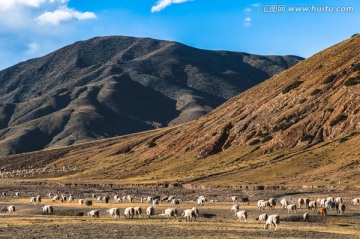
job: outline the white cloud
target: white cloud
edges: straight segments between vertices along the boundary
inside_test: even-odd
[[[151,12],[158,12],[173,4],[178,4],[188,2],[193,0],[158,0],[156,4],[156,5],[151,8]]]
[[[247,13],[252,11],[252,9],[250,8],[246,8],[246,10],[245,8],[243,12]]]
[[[36,18],[36,21],[41,24],[47,24],[58,25],[63,22],[67,21],[76,20],[80,20],[95,19],[97,18],[95,14],[91,12],[79,12],[69,8],[64,7],[64,8],[56,10],[52,12],[46,12]]]
[[[39,44],[35,43],[30,43],[28,46],[27,52],[25,52],[29,55],[33,55],[39,52],[41,48]]]
[[[244,21],[244,25],[247,27],[249,27],[251,24],[251,18],[250,17],[246,17]]]
[[[257,4],[252,4],[253,7],[259,7],[260,5],[260,3],[255,3]]]

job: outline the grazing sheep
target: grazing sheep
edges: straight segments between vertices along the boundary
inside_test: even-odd
[[[352,204],[355,206],[356,206],[360,205],[360,198],[355,198],[352,200]]]
[[[50,205],[43,205],[45,206],[41,206],[43,213],[48,214],[53,214],[54,210],[52,206]]]
[[[325,208],[328,209],[334,210],[336,207],[336,203],[335,202],[330,200],[326,200],[325,203]]]
[[[88,211],[87,215],[94,218],[99,218],[99,210],[93,210],[89,212]]]
[[[9,205],[11,206],[7,206],[7,207],[3,209],[3,211],[6,215],[7,213],[14,214],[16,211],[16,209],[14,205]]]
[[[304,198],[304,202],[306,207],[308,208],[308,207],[310,200],[309,198]]]
[[[96,194],[92,194],[92,198],[95,199],[97,198]]]
[[[333,202],[335,202],[335,198],[333,197],[327,197],[326,201]]]
[[[321,207],[325,207],[325,205],[326,199],[321,199],[320,201],[320,205]]]
[[[138,216],[137,217],[138,219],[140,215],[141,217],[142,213],[142,208],[140,207],[134,207],[134,215]]]
[[[30,200],[29,204],[36,204],[36,198],[35,197],[31,197]]]
[[[7,193],[6,192],[2,192],[2,196],[5,197],[7,196]]]
[[[238,197],[236,196],[232,196],[231,198],[232,202],[235,202],[233,203],[237,202]]]
[[[303,216],[303,221],[308,221],[309,223],[309,214],[308,213],[304,213]]]
[[[115,202],[116,200],[117,202],[118,198],[121,198],[117,195],[114,195],[113,197]]]
[[[338,203],[337,205],[336,203],[336,209],[338,214],[343,215],[345,211],[346,207],[346,205],[342,203]]]
[[[262,214],[257,217],[256,218],[257,221],[261,222],[262,221],[266,221],[268,219],[268,215],[265,213],[263,214]]]
[[[171,204],[175,205],[179,205],[180,203],[180,199],[172,199]]]
[[[69,196],[68,202],[71,203],[75,202],[74,201],[74,197],[71,193]]]
[[[52,203],[56,203],[55,202],[60,200],[61,199],[59,195],[55,195],[52,199]]]
[[[15,197],[20,197],[20,193],[19,192],[15,192]]]
[[[281,198],[280,204],[284,210],[288,205],[288,202],[284,197],[282,200]]]
[[[115,219],[120,217],[120,209],[118,208],[111,208],[106,211],[109,213],[109,214],[111,218],[115,218]]]
[[[86,206],[92,206],[93,204],[92,200],[88,200],[85,202]]]
[[[84,204],[84,200],[83,199],[79,199],[79,201],[78,199],[79,205],[83,205]]]
[[[343,203],[343,201],[341,197],[337,197],[336,199],[335,197],[335,203]]]
[[[102,196],[98,196],[96,200],[99,202],[102,202],[103,199]]]
[[[318,213],[319,214],[325,216],[327,215],[327,209],[323,207],[320,207]]]
[[[154,206],[150,206],[146,209],[146,213],[148,217],[149,218],[154,215],[155,215],[155,210]]]
[[[279,229],[278,228],[279,223],[280,225],[280,216],[276,214],[268,216],[268,220],[267,218],[265,225],[264,226],[265,231],[270,225],[270,231],[273,224],[275,226],[275,230]]]
[[[241,221],[243,219],[246,224],[248,215],[247,211],[243,210],[236,212],[236,214],[237,220]]]
[[[66,202],[67,198],[67,196],[63,194],[61,196],[61,201],[62,203]]]
[[[42,195],[37,195],[36,200],[36,202],[40,204],[42,199],[41,196]]]
[[[146,199],[147,202],[151,203],[153,199],[151,196],[148,196]]]
[[[257,205],[258,209],[262,209],[262,207],[261,207],[263,202],[265,201],[263,200],[259,200],[257,203]]]
[[[108,195],[104,197],[105,203],[109,203],[110,197],[109,195]]]
[[[270,198],[268,201],[269,205],[270,205],[269,208],[274,208],[275,210],[276,202],[274,198]]]
[[[166,216],[169,220],[171,216],[172,217],[174,217],[172,218],[177,219],[178,217],[178,213],[177,209],[173,208],[168,208],[161,214],[159,215],[164,216]]]
[[[235,213],[235,217],[236,216],[236,212],[240,210],[240,208],[238,204],[236,204],[232,206],[231,211]]]
[[[135,211],[133,207],[129,207],[124,210],[124,215],[123,213],[124,218],[128,217],[130,220],[130,218],[133,219],[134,217]]]
[[[173,200],[175,196],[171,195],[172,196],[169,196],[167,201],[169,202],[173,202],[171,201]]]
[[[163,202],[168,201],[169,197],[170,196],[165,196],[161,198],[160,202]]]
[[[287,206],[288,214],[291,212],[296,213],[297,208],[296,204],[290,204]]]
[[[269,201],[260,200],[263,202],[260,203],[260,207],[258,204],[258,208],[264,210],[265,210],[266,207],[269,207],[270,209],[271,206],[269,202]]]
[[[183,211],[182,216],[183,217],[185,217],[186,221],[187,222],[191,222],[193,218],[193,211],[191,209],[187,209]]]
[[[126,199],[127,198],[129,202],[133,202],[134,198],[134,197],[130,195],[127,195]]]
[[[298,201],[299,208],[301,208],[301,206],[305,204],[305,202],[303,198],[299,198]]]
[[[312,209],[316,210],[317,206],[317,202],[315,201],[310,201],[308,205],[308,210],[312,210]]]
[[[197,208],[193,207],[192,210],[194,220],[196,220],[196,216],[197,218],[200,214],[199,215],[199,210]]]
[[[204,199],[200,198],[199,197],[196,201],[196,204],[200,206],[204,206],[204,201],[205,203]]]
[[[158,199],[154,199],[152,202],[152,204],[155,208],[159,203],[159,200]]]
[[[48,194],[49,199],[50,198],[52,197],[52,193],[50,191]]]

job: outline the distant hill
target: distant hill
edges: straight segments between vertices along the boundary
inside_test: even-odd
[[[34,179],[39,180],[44,179],[85,182],[137,183],[165,183],[225,186],[232,185],[254,186],[259,185],[280,186],[358,187],[360,180],[360,48],[360,36],[354,36],[309,58],[289,69],[231,99],[210,113],[194,121],[180,125],[68,147],[0,158],[3,171],[11,172],[16,169],[23,170],[31,167],[38,174],[32,174],[27,170],[15,177],[22,177],[24,173],[28,180]]]
[[[236,52],[200,50],[179,43],[145,38],[121,37],[99,37],[86,41],[78,42],[40,58],[23,62],[0,72],[0,155],[6,155],[39,150],[44,148],[64,146],[88,141],[133,133],[190,121],[199,118],[237,94],[298,63],[302,58],[294,56],[262,56]]]

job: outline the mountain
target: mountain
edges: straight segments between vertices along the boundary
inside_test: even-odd
[[[0,72],[0,154],[5,155],[76,144],[98,139],[122,135],[183,123],[199,118],[239,93],[298,63],[302,58],[294,56],[262,56],[236,52],[200,50],[179,43],[145,38],[121,37],[100,37],[75,43],[43,57],[21,63]]]
[[[127,184],[157,184],[167,182],[176,185],[240,185],[248,187],[259,185],[280,186],[312,186],[321,187],[358,186],[360,181],[360,169],[359,165],[360,147],[360,34],[323,51],[231,99],[207,115],[189,123],[118,137],[67,147],[5,157],[0,160],[5,177],[28,178],[25,180],[61,180],[67,182],[87,182]]]

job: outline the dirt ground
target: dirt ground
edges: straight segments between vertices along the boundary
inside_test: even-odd
[[[173,189],[169,190],[161,189],[119,189],[115,190],[101,189],[76,189],[27,187],[29,188],[15,186],[11,187],[3,186],[0,190],[6,191],[8,196],[0,198],[0,207],[15,205],[17,212],[12,215],[0,213],[0,238],[91,238],[240,238],[352,238],[360,238],[360,206],[354,206],[349,203],[353,197],[360,197],[360,192],[313,192],[256,191],[248,192],[232,190],[197,190]],[[295,202],[300,197],[307,197],[311,199],[322,198],[329,196],[341,196],[348,203],[345,215],[339,215],[334,211],[330,211],[328,216],[324,217],[319,215],[314,211],[309,211],[305,208],[298,210],[296,214],[289,214],[278,206],[275,210],[264,210],[269,214],[279,214],[281,218],[279,230],[263,230],[264,222],[258,222],[254,219],[265,211],[257,210],[256,203],[258,199],[267,199],[274,196],[277,202],[284,197]],[[156,210],[156,215],[149,219],[144,216],[133,219],[113,219],[107,214],[106,209],[114,207],[119,207],[122,213],[127,206],[141,206],[144,212],[151,203],[140,203],[140,195],[146,196],[151,195],[174,195],[184,201],[177,207],[179,211],[196,206],[194,202],[197,196],[204,195],[211,200],[215,200],[219,202],[208,202],[203,206],[198,206],[201,215],[193,222],[187,222],[182,218],[169,220],[159,215],[165,209],[173,206],[168,203],[160,203]],[[230,209],[233,204],[230,199],[230,195],[249,196],[251,201],[249,205],[240,202],[240,208],[248,211],[249,217],[247,223],[237,221]],[[43,198],[42,205],[51,204],[54,208],[54,215],[43,215],[39,205],[29,205],[29,196],[36,196],[40,191]],[[76,199],[74,203],[51,203],[51,199],[45,196],[47,192],[58,193],[73,193]],[[108,204],[94,200],[94,205],[90,207],[76,203],[78,198],[90,199],[92,193],[99,195],[110,195],[111,199]],[[115,193],[122,195],[131,194],[135,196],[135,203],[124,202],[118,203],[114,202],[112,197]],[[94,209],[100,210],[100,218],[81,217],[75,216],[79,212],[87,212]],[[302,215],[307,211],[310,215],[310,222],[302,222]],[[20,198],[13,197],[16,191],[20,191]]]

